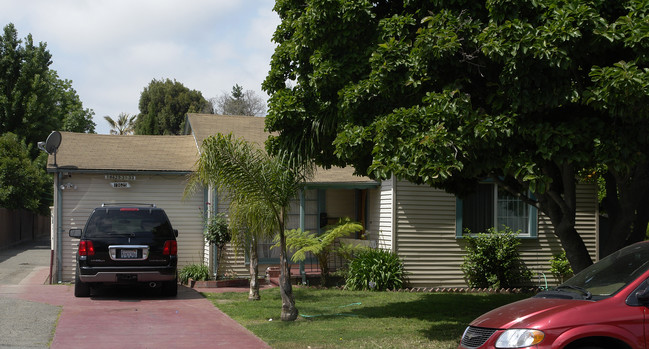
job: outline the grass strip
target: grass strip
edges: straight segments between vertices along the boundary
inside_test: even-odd
[[[486,311],[529,296],[518,294],[477,294],[421,293],[348,291],[333,289],[318,289],[295,287],[294,292],[297,307],[303,316],[292,322],[280,322],[281,300],[278,287],[262,291],[260,301],[247,301],[247,293],[211,293],[205,294],[216,306],[274,348],[421,348],[456,348],[463,332],[469,322]]]

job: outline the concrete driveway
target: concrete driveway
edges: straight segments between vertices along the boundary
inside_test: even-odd
[[[152,291],[130,288],[105,289],[89,298],[74,298],[72,285],[45,285],[49,272],[50,248],[47,241],[18,246],[7,250],[0,250],[0,329],[0,348],[91,348],[95,349],[123,347],[142,348],[269,348],[269,346],[215,307],[198,292],[186,287],[179,287],[178,298],[162,298]]]

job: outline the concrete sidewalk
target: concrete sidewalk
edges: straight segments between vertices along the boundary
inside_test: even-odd
[[[136,348],[270,348],[267,344],[223,313],[197,291],[180,285],[177,298],[163,298],[152,293],[134,289],[108,289],[88,298],[74,298],[72,285],[50,285],[44,284],[49,274],[49,268],[40,266],[35,268],[16,285],[0,285],[0,310],[2,314],[0,325],[0,348],[49,348],[57,349],[78,348],[90,348],[95,349],[123,347]]]

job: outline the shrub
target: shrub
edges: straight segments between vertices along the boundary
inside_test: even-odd
[[[347,271],[346,288],[353,290],[372,290],[383,291],[389,289],[393,290],[402,288],[404,284],[405,272],[401,261],[396,254],[380,249],[367,249],[361,251],[350,263]]]
[[[506,227],[502,230],[498,231],[492,228],[487,230],[487,233],[481,233],[474,236],[468,235],[466,239],[467,243],[466,248],[467,254],[461,267],[467,282],[471,287],[486,288],[507,288],[528,285],[531,281],[532,274],[522,261],[518,252],[517,248],[520,243],[516,233],[512,232],[510,228]]]
[[[192,264],[184,267],[179,271],[179,280],[181,284],[186,284],[190,278],[194,280],[200,281],[209,280],[209,268],[205,265]]]
[[[204,233],[204,237],[208,243],[215,244],[221,250],[226,243],[231,241],[231,236],[227,221],[225,217],[222,213],[218,213],[220,214],[213,215],[208,219]]]
[[[572,275],[573,271],[567,258],[564,250],[561,254],[557,254],[552,257],[550,261],[550,271],[561,284]]]
[[[209,217],[207,221],[204,233],[205,240],[209,243],[215,245],[217,250],[216,276],[220,275],[224,265],[223,261],[224,259],[226,244],[231,241],[232,238],[226,217],[222,212]]]

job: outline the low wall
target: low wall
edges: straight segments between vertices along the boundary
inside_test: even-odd
[[[6,248],[21,242],[35,240],[49,237],[51,228],[49,216],[41,216],[27,210],[11,210],[0,207],[0,249]]]

